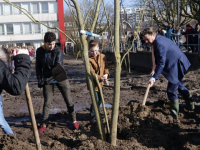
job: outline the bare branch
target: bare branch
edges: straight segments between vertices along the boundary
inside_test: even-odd
[[[84,25],[84,27],[86,23],[89,15],[93,7],[97,0],[94,0],[93,4],[92,5],[87,13],[85,18]]]
[[[75,15],[70,6],[71,6],[70,3],[70,1],[68,0],[68,2],[65,0],[64,0],[68,6],[70,11],[73,16],[74,19],[78,27],[78,25],[77,16]]]
[[[103,1],[103,3],[104,9],[108,23],[109,28],[110,30],[110,32],[111,36],[110,34],[111,39],[111,43],[113,48],[114,48],[114,53],[115,51],[114,44],[112,40],[113,34],[112,35],[112,30],[110,20],[107,14],[107,10],[106,9],[104,0]]]

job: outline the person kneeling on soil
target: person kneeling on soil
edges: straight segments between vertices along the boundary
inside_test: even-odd
[[[106,58],[104,54],[100,54],[99,52],[99,48],[98,44],[95,40],[91,40],[89,43],[89,52],[90,58],[89,56],[90,67],[91,71],[94,76],[97,75],[99,81],[102,88],[104,81],[108,80],[107,79],[109,74],[109,71],[107,65]],[[95,80],[94,79],[95,93],[95,94],[97,102],[98,107],[100,107],[100,105],[102,102],[102,101],[98,87],[98,86]],[[90,112],[91,118],[90,122],[93,124],[97,123],[96,122],[95,117],[93,104],[91,104]]]
[[[9,69],[8,66],[8,62],[7,57],[5,53],[1,48],[0,50],[0,126],[6,134],[14,134],[6,120],[5,120],[3,112],[2,95],[1,97],[2,90],[4,90],[10,94],[13,95],[20,95],[25,89],[30,73],[30,60],[29,55],[27,50],[23,49],[16,49],[12,50],[13,52],[13,58],[15,61],[15,70],[13,74],[12,73]]]
[[[191,96],[188,90],[183,84],[183,78],[186,72],[190,66],[190,62],[189,61],[185,55],[174,42],[160,35],[156,35],[153,31],[152,28],[147,28],[142,32],[143,34],[142,36],[143,38],[147,44],[152,45],[153,49],[152,52],[155,58],[155,65],[152,66],[155,68],[154,72],[155,72],[152,76],[149,81],[150,86],[152,87],[156,80],[159,78],[160,74],[164,74],[163,75],[168,81],[167,94],[170,101],[170,107],[171,115],[172,115],[174,119],[178,119],[179,107],[179,102],[177,92],[181,93],[186,103],[184,107],[189,110],[194,110],[195,106]]]
[[[54,84],[49,84],[47,83],[43,86],[42,83],[52,76],[52,69],[58,64],[62,65],[63,67],[63,53],[61,49],[59,44],[56,44],[56,35],[52,32],[46,32],[44,38],[44,45],[37,49],[36,54],[36,74],[38,81],[38,86],[39,88],[43,87],[44,104],[43,109],[43,114],[42,121],[41,125],[39,129],[39,133],[41,133],[46,129],[46,125],[49,114],[49,111],[51,104],[53,94]],[[68,112],[71,116],[73,120],[73,125],[75,129],[79,129],[79,125],[76,120],[76,116],[74,108],[74,104],[72,103],[72,99],[70,95],[70,85],[68,80],[66,78],[66,80],[59,82],[55,83],[56,87],[57,86],[61,93],[67,106],[68,110]]]

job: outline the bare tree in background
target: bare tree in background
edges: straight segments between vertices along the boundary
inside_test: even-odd
[[[180,6],[183,11],[183,14],[181,14],[182,16],[191,18],[192,19],[198,20],[198,23],[200,23],[200,1],[198,0],[183,0],[179,2],[185,4]]]
[[[157,23],[155,24],[164,27],[169,23],[170,23],[173,25],[177,25],[177,18],[179,18],[179,26],[182,26],[188,23],[193,19],[198,20],[200,23],[200,12],[199,8],[200,2],[199,0],[150,0],[147,5],[146,9],[150,11],[148,12],[151,12],[152,20],[149,20],[149,21],[152,26],[152,22],[153,22]],[[135,6],[139,8],[144,4],[145,0],[141,0],[137,2],[135,2]],[[177,11],[179,5],[179,13],[177,17]]]
[[[65,25],[66,33],[75,41],[79,48],[81,44],[79,36],[78,23],[75,19],[73,15],[73,12],[74,14],[76,10],[72,7],[71,7],[68,2],[68,7],[66,11],[65,9]],[[81,9],[81,13],[83,17],[83,20],[87,19],[87,22],[83,22],[85,23],[85,30],[90,31],[93,23],[97,6],[94,2],[93,4],[94,1],[90,0],[84,0],[86,1],[82,1],[78,4],[81,6],[85,6]],[[100,35],[107,30],[108,26],[108,23],[105,16],[105,13],[102,2],[100,5],[99,12],[96,24],[95,25],[93,33],[100,34]],[[109,19],[112,15],[113,17],[113,7],[111,4],[107,3],[106,4],[106,10],[109,15],[108,14]],[[89,12],[91,13],[88,13]]]

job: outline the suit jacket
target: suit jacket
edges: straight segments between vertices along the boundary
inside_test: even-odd
[[[109,76],[109,72],[107,64],[105,55],[103,54],[101,54],[96,57],[90,56],[89,59],[91,71],[93,75],[96,75],[97,73],[97,76],[100,82],[101,88],[103,85],[103,81],[100,80],[103,75],[108,74]],[[94,80],[95,91],[98,91],[98,87],[96,81]]]
[[[190,65],[190,63],[186,56],[185,55],[174,42],[168,39],[163,36],[159,35],[157,35],[155,40],[153,44],[154,48],[154,53],[156,66],[155,73],[153,76],[157,80],[161,73],[162,73],[166,79],[170,82],[174,84],[178,83],[184,76],[185,73],[188,69]]]

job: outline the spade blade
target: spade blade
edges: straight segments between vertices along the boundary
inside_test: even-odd
[[[59,64],[57,64],[56,67],[55,66],[52,70],[52,74],[53,78],[54,79],[58,82],[59,82],[63,81],[67,79],[67,75],[63,67]]]

